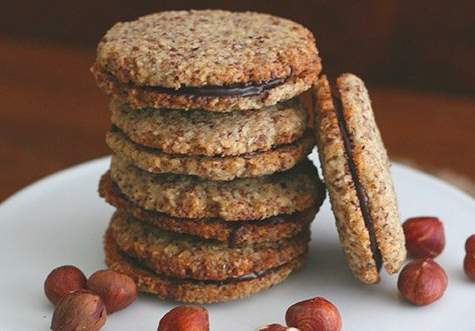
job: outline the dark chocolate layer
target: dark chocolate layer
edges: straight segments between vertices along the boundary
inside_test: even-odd
[[[382,264],[382,256],[377,244],[373,223],[367,202],[367,195],[359,180],[356,169],[356,165],[352,156],[352,149],[347,126],[343,113],[343,107],[341,99],[336,95],[334,93],[333,100],[334,108],[336,113],[341,134],[343,139],[345,151],[350,172],[354,183],[365,225],[369,233],[370,245],[376,265],[378,271],[380,271]]]
[[[242,97],[258,95],[267,90],[282,84],[284,83],[286,79],[277,78],[263,83],[256,84],[252,83],[244,84],[237,84],[218,86],[189,87],[182,87],[178,89],[159,87],[149,87],[159,92],[172,95],[187,95],[199,97],[221,97],[238,96]]]
[[[144,263],[127,254],[121,251],[120,254],[127,263],[132,265],[136,268],[142,269],[152,274],[155,274],[160,277],[166,279],[171,282],[175,283],[187,282],[191,282],[199,284],[214,284],[221,285],[240,282],[243,282],[261,278],[269,274],[276,272],[280,269],[287,265],[286,264],[282,265],[256,273],[251,273],[243,275],[239,277],[233,278],[229,278],[221,281],[207,280],[198,280],[187,278],[177,278],[161,275],[159,275],[148,266]]]

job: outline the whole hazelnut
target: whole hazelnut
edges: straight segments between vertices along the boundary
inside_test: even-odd
[[[464,259],[464,270],[466,274],[470,279],[475,281],[475,254],[469,253],[467,253]]]
[[[100,297],[87,291],[81,290],[65,295],[57,304],[52,318],[51,331],[97,331],[105,324],[107,315],[105,306]]]
[[[137,288],[135,283],[129,276],[110,270],[99,270],[91,275],[87,281],[87,288],[101,297],[106,307],[108,314],[111,314],[126,307],[135,301],[137,297]]]
[[[465,250],[467,254],[475,254],[475,234],[473,235],[472,235],[466,240],[465,245]]]
[[[409,254],[415,258],[433,258],[439,255],[443,250],[445,246],[445,236],[442,222],[437,217],[415,217],[409,219],[404,222],[403,226],[406,242],[406,247]]]
[[[299,329],[292,327],[287,327],[277,324],[268,324],[270,325],[265,325],[258,328],[254,331],[300,331]]]
[[[286,318],[286,324],[290,327],[294,327],[302,331],[339,331],[342,327],[342,321],[338,310],[332,303],[321,297],[317,297],[315,298],[299,302],[289,307],[286,313],[285,320]]]
[[[174,308],[165,314],[160,321],[158,327],[157,331],[209,331],[209,318],[207,309],[203,307],[193,306],[187,305],[183,305]]]
[[[44,290],[47,297],[54,305],[64,296],[69,293],[82,289],[86,286],[86,282],[87,280],[84,274],[76,266],[66,265],[53,269],[47,277],[44,283]]]
[[[448,279],[446,274],[442,267],[431,259],[421,259],[410,262],[404,267],[399,275],[398,282],[398,288],[403,297],[417,306],[422,306],[427,305],[441,298],[446,290],[448,283]]]

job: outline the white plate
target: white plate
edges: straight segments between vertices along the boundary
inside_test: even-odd
[[[286,308],[297,301],[321,295],[332,302],[339,308],[343,321],[343,329],[352,331],[413,330],[475,331],[475,325],[467,321],[473,317],[475,302],[475,284],[468,281],[463,273],[464,240],[475,231],[475,201],[454,188],[432,177],[404,166],[394,165],[393,172],[403,220],[409,216],[438,215],[445,223],[447,246],[444,252],[437,260],[447,271],[449,278],[449,288],[441,300],[427,307],[417,308],[400,299],[396,286],[397,276],[390,277],[384,274],[380,284],[371,286],[361,284],[354,279],[347,268],[338,241],[333,217],[327,200],[313,225],[309,260],[304,269],[294,274],[282,284],[242,300],[209,306],[211,331],[251,331],[261,325],[273,322],[283,323]],[[102,236],[113,210],[96,193],[99,176],[108,168],[108,158],[103,158],[68,169],[48,177],[22,190],[0,205],[0,331],[14,331],[49,330],[53,308],[43,294],[43,281],[52,268],[66,264],[76,265],[88,275],[94,271],[105,267],[102,246]],[[142,295],[134,305],[109,317],[103,331],[155,331],[162,315],[178,303],[155,300],[152,296]]]

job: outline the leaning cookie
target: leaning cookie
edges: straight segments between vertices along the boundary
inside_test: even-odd
[[[191,176],[163,174],[153,174],[136,167],[132,164],[115,155],[112,158],[110,170],[111,176],[120,189],[132,202],[143,208],[168,214],[175,217],[188,218],[218,218],[228,221],[246,221],[263,219],[282,214],[290,214],[310,208],[318,199],[319,191],[319,180],[317,170],[309,161],[305,161],[288,171],[250,179],[245,178],[224,182],[211,181]]]
[[[313,148],[315,143],[315,134],[310,128],[304,133],[303,137],[289,144],[281,145],[266,151],[226,157],[216,156],[190,156],[164,153],[160,150],[145,147],[133,142],[121,131],[114,127],[106,134],[106,142],[116,155],[142,169],[152,173],[163,174],[192,175],[215,181],[227,181],[239,178],[258,177],[288,170],[292,168],[298,163],[306,158]]]
[[[111,122],[128,136],[131,141],[143,146],[158,149],[167,154],[175,154],[211,156],[231,156],[266,151],[280,145],[292,143],[302,136],[307,127],[307,112],[298,98],[293,99],[254,112],[238,111],[224,113],[212,113],[201,110],[191,110],[184,112],[179,110],[147,108],[143,109],[134,109],[117,100],[113,100],[110,105],[112,113]]]
[[[231,278],[237,278],[250,274],[258,274],[287,263],[307,252],[310,238],[308,227],[294,237],[270,243],[262,243],[241,247],[230,248],[226,244],[202,239],[196,237],[178,234],[160,229],[140,220],[122,211],[116,211],[111,220],[109,228],[114,239],[120,250],[133,257],[157,273],[176,278],[187,279],[221,281]]]
[[[218,219],[196,219],[178,218],[162,213],[146,210],[132,203],[120,190],[110,177],[109,171],[101,177],[99,188],[99,194],[110,204],[118,209],[126,212],[141,220],[149,223],[164,230],[197,236],[206,239],[213,239],[227,243],[228,247],[239,247],[258,243],[278,241],[285,238],[289,238],[294,236],[308,226],[314,219],[325,197],[324,187],[322,183],[320,187],[321,193],[319,200],[315,202],[315,205],[301,212],[297,212],[289,215],[280,215],[256,221],[241,221],[233,222],[225,221]]]
[[[151,107],[155,108],[194,109],[198,108],[213,111],[251,110],[274,105],[280,101],[293,98],[311,87],[321,69],[321,65],[313,35],[309,30],[290,20],[253,12],[231,12],[219,10],[192,10],[188,11],[167,11],[144,16],[134,21],[115,24],[101,40],[98,46],[96,63],[91,69],[99,86],[108,94],[120,99],[135,108]]]
[[[207,303],[224,302],[246,297],[258,292],[269,288],[285,280],[289,275],[293,271],[301,268],[305,261],[306,255],[299,256],[290,262],[259,274],[253,274],[235,279],[230,279],[223,281],[198,281],[190,279],[178,279],[156,274],[148,268],[134,259],[121,252],[117,246],[109,230],[105,235],[104,242],[106,259],[106,263],[109,268],[116,271],[127,275],[133,279],[137,285],[139,291],[156,295],[159,299],[166,299],[199,304]]]
[[[337,94],[332,97],[331,88],[325,75],[320,78],[315,88],[317,99],[315,122],[319,155],[325,180],[341,241],[349,266],[357,278],[366,283],[374,283],[379,281],[379,270],[382,266],[391,274],[398,271],[406,256],[404,235],[401,227],[396,198],[393,186],[388,157],[375,121],[368,93],[363,82],[357,77],[351,74],[342,74],[337,81]]]

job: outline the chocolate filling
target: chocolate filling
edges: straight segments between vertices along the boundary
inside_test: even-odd
[[[171,282],[176,282],[178,283],[187,281],[188,282],[207,284],[211,284],[222,285],[240,282],[248,281],[261,278],[267,275],[278,271],[282,268],[288,264],[285,264],[272,268],[255,273],[251,273],[243,275],[238,277],[232,278],[228,278],[224,280],[219,281],[213,280],[199,280],[188,278],[177,278],[163,275],[159,275],[145,263],[121,251],[118,251],[123,260],[127,263],[137,268],[142,269],[150,273],[166,279]]]
[[[173,95],[186,95],[198,97],[223,97],[238,96],[243,97],[259,95],[266,90],[276,87],[284,83],[286,79],[280,78],[276,78],[263,83],[230,84],[230,85],[205,86],[199,87],[182,87],[178,89],[161,87],[150,87],[153,89],[161,93]]]
[[[363,216],[364,222],[369,234],[370,246],[376,265],[378,272],[380,271],[382,264],[382,256],[377,244],[373,223],[367,202],[368,199],[365,191],[360,182],[357,174],[356,167],[352,154],[352,149],[347,126],[346,121],[343,115],[343,107],[342,102],[338,95],[334,94],[333,99],[334,108],[336,113],[341,134],[343,138],[344,147],[350,172],[354,183],[361,211]]]

